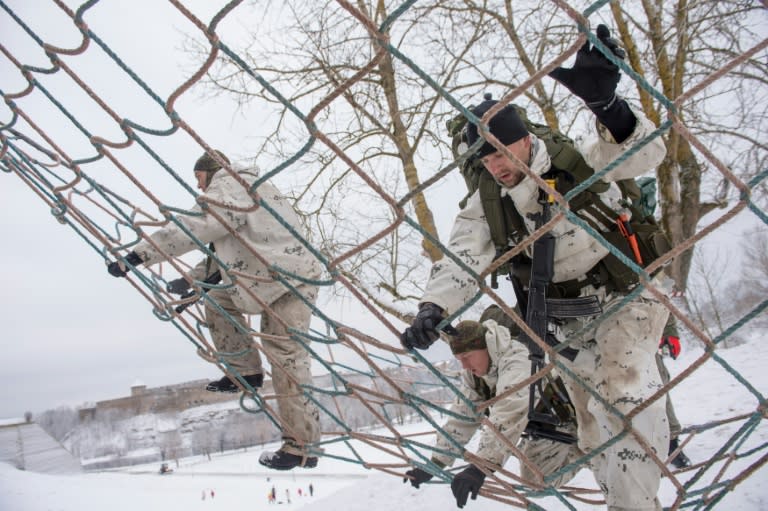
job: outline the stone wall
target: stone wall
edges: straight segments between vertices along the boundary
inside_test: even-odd
[[[100,419],[106,415],[129,416],[149,414],[178,413],[191,408],[230,401],[239,400],[240,394],[213,393],[205,390],[208,380],[197,380],[178,384],[152,388],[141,385],[132,387],[128,396],[97,402],[94,407],[82,408],[78,411],[81,422]],[[271,382],[265,382],[264,392],[271,392]]]

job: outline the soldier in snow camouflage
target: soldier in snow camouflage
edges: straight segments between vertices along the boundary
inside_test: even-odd
[[[590,466],[606,498],[609,511],[662,509],[656,496],[660,485],[661,465],[641,444],[638,438],[648,443],[657,456],[667,452],[669,436],[664,399],[647,400],[663,386],[654,357],[669,312],[648,289],[635,295],[617,311],[613,310],[635,287],[619,288],[604,278],[605,274],[598,271],[608,263],[609,250],[579,225],[563,219],[550,231],[555,238],[552,285],[573,283],[567,298],[595,296],[604,310],[614,312],[595,324],[589,319],[558,319],[556,335],[562,340],[570,337],[570,346],[579,351],[574,361],[558,357],[569,370],[599,395],[599,399],[585,390],[577,380],[561,373],[577,415],[579,448],[588,454],[613,441],[590,459]],[[594,194],[618,215],[622,196],[615,181],[636,177],[661,164],[667,150],[658,136],[627,157],[625,153],[655,130],[654,124],[615,93],[620,71],[601,51],[587,42],[577,55],[573,68],[558,68],[549,75],[579,96],[596,116],[597,135],[581,152],[590,168],[601,169],[619,157],[625,157],[603,177],[605,191]],[[535,229],[535,215],[541,213],[540,189],[524,168],[540,176],[553,170],[542,141],[528,133],[510,104],[488,121],[490,131],[516,159],[511,158],[486,141],[477,154],[487,170],[500,185],[500,194],[509,198],[523,221],[526,237]],[[454,313],[475,296],[478,286],[475,277],[448,257],[434,265],[415,320],[400,338],[406,349],[427,349],[439,336],[436,327],[445,316]],[[479,195],[472,195],[454,223],[448,248],[478,275],[487,269],[497,255]],[[618,59],[624,56],[606,26],[600,25],[596,36]],[[462,487],[476,494],[483,481],[476,474],[457,474]],[[473,111],[480,118],[497,103],[489,99]],[[481,136],[473,123],[468,128],[468,142],[470,146]],[[519,233],[510,233],[510,249],[520,242]],[[651,283],[658,289],[664,288],[660,274]],[[616,412],[629,417],[630,432]]]
[[[502,467],[513,452],[491,429],[481,426],[482,413],[477,416],[466,401],[477,407],[500,394],[505,396],[484,410],[489,422],[513,445],[517,444],[528,423],[528,386],[510,391],[529,375],[530,366],[527,347],[515,339],[520,331],[513,322],[504,318],[500,307],[489,307],[478,321],[463,321],[457,325],[455,334],[448,337],[451,350],[464,369],[460,375],[460,390],[466,399],[457,396],[450,407],[453,414],[441,428],[447,437],[438,432],[431,462],[441,469],[449,465],[463,453],[456,451],[448,437],[464,447],[477,431],[481,433],[476,454],[491,463]],[[536,472],[541,471],[546,477],[583,455],[576,444],[568,444],[529,435],[518,446],[523,455],[521,459],[521,475],[533,485],[537,482]],[[471,494],[474,499],[486,475],[476,467],[471,465],[455,478],[452,486],[458,507],[462,508]],[[409,481],[416,488],[433,478],[432,473],[418,467],[407,472],[404,482]],[[578,469],[562,474],[548,484],[558,487],[572,478]],[[572,415],[557,429],[570,435],[576,432]],[[474,488],[462,488],[463,480],[476,481]],[[475,417],[473,421],[458,417]]]
[[[205,154],[196,161],[194,169],[199,188],[204,192],[198,199],[192,215],[179,216],[184,229],[171,222],[141,242],[124,259],[131,265],[152,265],[200,248],[196,241],[186,233],[185,229],[206,246],[215,258],[208,256],[183,278],[169,282],[168,291],[179,294],[186,293],[194,280],[215,284],[220,279],[223,284],[207,291],[205,307],[207,325],[219,355],[244,382],[255,389],[262,386],[264,376],[260,348],[271,362],[273,383],[283,432],[283,445],[277,452],[264,452],[259,461],[270,468],[286,470],[299,466],[310,468],[316,466],[318,457],[309,455],[309,447],[320,439],[319,411],[299,386],[311,384],[310,357],[300,343],[290,338],[289,329],[306,331],[310,325],[311,309],[306,303],[315,303],[318,288],[292,279],[287,275],[296,275],[311,280],[320,277],[320,265],[300,241],[273,216],[272,211],[291,226],[298,227],[299,222],[294,210],[283,195],[269,182],[260,183],[253,193],[250,189],[258,177],[256,169],[233,169],[224,155],[216,150],[216,154]],[[244,314],[260,314],[261,349],[254,340],[245,320]],[[239,388],[226,374],[221,380],[209,383],[208,390],[220,392],[236,392]],[[286,272],[283,277],[303,296],[298,296],[274,277],[268,265],[276,265]],[[109,272],[115,276],[124,276],[128,268],[119,261],[109,264]],[[268,204],[269,210],[259,204],[259,199]]]

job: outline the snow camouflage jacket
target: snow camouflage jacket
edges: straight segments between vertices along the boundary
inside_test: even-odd
[[[479,192],[475,191],[455,220],[447,247],[475,272],[480,273],[491,264],[496,254],[489,227],[485,219]],[[563,282],[581,278],[603,258],[609,253],[608,249],[579,227],[564,219],[557,224],[551,232],[556,237],[553,282]],[[473,297],[478,287],[476,280],[449,258],[445,258],[433,265],[430,276],[422,302],[431,302],[441,307],[449,314],[453,313]],[[666,153],[666,149],[660,137],[656,138],[611,171],[602,179],[611,183],[610,189],[599,195],[604,203],[618,212],[621,208],[621,191],[614,181],[636,177],[654,168],[661,163]],[[633,109],[637,122],[634,132],[621,145],[615,142],[607,129],[597,123],[598,135],[581,151],[587,163],[598,171],[655,130],[655,126],[640,112]],[[531,178],[525,177],[522,182],[513,188],[501,187],[501,195],[508,195],[523,218],[529,233],[535,230],[534,222],[526,215],[542,211],[538,200],[538,186]],[[540,175],[550,170],[550,159],[542,141],[534,137],[531,170]]]
[[[487,327],[486,341],[491,362],[488,374],[480,378],[487,384],[493,395],[500,395],[527,377],[530,372],[530,363],[528,359],[528,350],[522,343],[512,340],[508,329],[499,325],[493,320],[487,320],[482,324]],[[508,441],[512,445],[516,445],[528,422],[528,387],[524,386],[493,404],[489,409],[489,420]],[[503,466],[511,454],[511,450],[491,431],[483,427],[476,454],[489,462]],[[443,426],[443,431],[461,445],[465,445],[480,427],[481,413],[474,422],[451,418]],[[477,387],[475,378],[470,371],[466,370],[461,373],[460,391],[475,405],[482,403],[487,399]],[[475,414],[464,400],[455,397],[450,410],[457,414],[475,418]],[[452,443],[438,431],[435,448],[444,451],[456,451]],[[431,460],[448,467],[456,456],[452,456],[435,451]]]
[[[317,279],[322,272],[319,263],[303,244],[264,207],[257,207],[256,200],[247,191],[258,177],[255,169],[237,169],[238,177],[246,182],[245,186],[224,169],[215,173],[206,191],[197,198],[198,204],[191,210],[201,216],[180,216],[181,223],[199,240],[206,245],[213,243],[217,257],[236,275],[237,285],[228,289],[236,306],[245,313],[258,314],[263,308],[249,293],[249,290],[268,305],[290,290],[271,276],[268,268],[262,261],[279,266],[283,270],[308,279]],[[149,237],[169,256],[176,257],[201,247],[176,224],[169,224]],[[298,217],[288,201],[271,183],[263,182],[255,191],[283,221],[300,231]],[[160,262],[166,258],[147,241],[141,241],[134,249],[146,266]],[[206,278],[205,260],[189,273],[198,280]],[[224,226],[213,214],[207,214],[200,204],[204,204],[225,220]],[[222,284],[231,284],[231,277],[222,270]],[[248,243],[248,248],[229,231],[227,225]],[[302,283],[286,276],[294,287]],[[219,269],[214,263],[207,274]]]

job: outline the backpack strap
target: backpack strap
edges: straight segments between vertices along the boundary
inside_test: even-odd
[[[491,238],[497,251],[506,251],[509,245],[510,238],[516,242],[520,242],[520,233],[525,233],[525,226],[522,218],[511,199],[507,196],[501,197],[501,187],[488,172],[484,171],[479,175],[478,186],[483,211],[491,233]]]
[[[508,250],[510,238],[517,244],[522,237],[521,233],[526,233],[524,223],[511,198],[507,196],[501,197],[500,186],[487,170],[478,174],[478,188],[484,215],[489,228],[491,237],[496,250],[495,259]],[[508,268],[502,266],[494,271],[491,276],[491,287],[494,289],[498,288],[498,272],[507,272]]]
[[[479,394],[484,401],[487,401],[495,397],[495,389],[491,389],[485,381],[481,378],[473,374],[472,377],[475,391]],[[485,416],[488,417],[490,416],[490,408],[486,408],[484,412]]]

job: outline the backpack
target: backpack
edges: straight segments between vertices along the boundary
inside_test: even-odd
[[[636,183],[640,189],[640,196],[633,204],[644,217],[651,217],[653,218],[657,204],[656,194],[657,190],[657,186],[656,179],[651,177],[642,177],[635,180]]]
[[[452,150],[469,192],[458,204],[463,209],[471,196],[479,189],[483,209],[498,257],[510,248],[509,242],[520,243],[528,232],[510,197],[501,197],[500,187],[475,154],[466,154],[469,147],[466,137],[467,119],[462,113],[447,122],[447,130],[452,139]],[[654,219],[656,183],[654,178],[616,180],[624,200],[624,205],[632,213],[629,225],[635,234],[642,262],[641,266],[646,266],[668,251],[672,247]],[[565,194],[580,183],[594,175],[594,169],[589,166],[570,138],[544,124],[535,123],[529,119],[525,108],[512,104],[528,131],[543,141],[551,161],[551,169],[542,178],[555,178],[557,192]],[[609,189],[610,183],[598,179],[585,190],[571,199],[569,203],[570,209],[630,259],[637,260],[627,238],[620,232],[617,222],[617,213],[603,202],[599,195]],[[637,274],[610,252],[599,264],[589,283],[609,286],[611,290],[625,292],[638,282]],[[512,268],[499,268],[492,276],[492,287],[497,287],[496,279],[498,271],[511,270],[526,283],[524,275],[530,262],[524,255],[512,262]],[[568,283],[551,286],[552,297],[568,297],[579,294],[580,286],[570,290]]]

